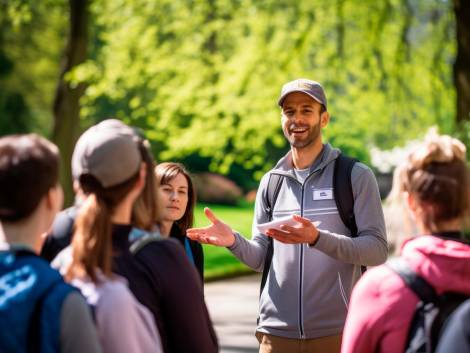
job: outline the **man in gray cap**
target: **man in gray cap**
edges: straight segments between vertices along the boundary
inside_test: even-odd
[[[189,230],[187,236],[202,242],[227,247],[238,258],[256,271],[265,271],[260,296],[260,308],[256,335],[260,344],[260,353],[273,352],[316,352],[327,353],[340,351],[341,337],[349,300],[352,288],[361,275],[361,266],[374,266],[383,263],[387,257],[387,246],[384,221],[378,187],[372,171],[364,164],[352,162],[347,173],[341,167],[345,158],[338,149],[322,142],[322,130],[329,122],[326,97],[322,86],[317,82],[306,79],[299,79],[283,85],[278,103],[281,108],[281,123],[283,132],[291,147],[289,152],[262,178],[256,200],[252,240],[246,239],[217,218],[208,208],[205,212],[212,224],[208,227]],[[260,229],[259,225],[282,218],[281,224],[268,226],[267,230]],[[345,198],[350,194],[350,215],[343,210],[348,203]]]

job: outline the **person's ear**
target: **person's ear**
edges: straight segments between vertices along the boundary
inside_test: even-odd
[[[323,128],[327,126],[329,122],[330,117],[328,112],[326,111],[321,114],[320,119],[321,120],[320,122],[321,128]]]
[[[408,208],[412,211],[415,211],[416,209],[416,202],[414,198],[411,193],[407,192],[404,192],[404,199],[406,200],[406,204]]]
[[[60,184],[58,184],[54,187],[50,188],[46,195],[45,194],[46,199],[45,201],[47,209],[52,211],[55,213],[62,209],[64,196],[63,194],[63,190]]]
[[[414,198],[409,192],[403,191],[403,193],[404,209],[412,223],[414,224],[416,220],[416,203]]]

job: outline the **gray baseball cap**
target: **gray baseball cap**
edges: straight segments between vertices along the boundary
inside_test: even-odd
[[[278,105],[282,107],[284,100],[288,94],[295,92],[300,92],[304,93],[308,95],[321,104],[327,109],[327,103],[326,96],[322,87],[318,82],[311,80],[302,78],[291,81],[283,85],[280,97],[278,101]]]
[[[74,178],[77,179],[82,175],[87,174],[93,175],[101,184],[105,188],[115,186],[128,180],[138,172],[142,159],[135,134],[131,128],[120,121],[116,119],[109,119],[91,127],[83,133],[77,142],[72,157],[72,173]]]

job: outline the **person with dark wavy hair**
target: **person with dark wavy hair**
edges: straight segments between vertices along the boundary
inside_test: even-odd
[[[408,158],[402,168],[400,182],[408,208],[421,234],[408,240],[402,245],[401,258],[410,269],[432,286],[438,295],[447,292],[455,292],[470,296],[470,245],[464,240],[463,220],[469,209],[469,173],[466,160],[466,148],[460,141],[449,136],[442,136],[432,133],[425,140]],[[404,351],[409,330],[416,307],[420,299],[387,264],[367,271],[354,288],[351,299],[342,342],[342,353],[395,353]]]

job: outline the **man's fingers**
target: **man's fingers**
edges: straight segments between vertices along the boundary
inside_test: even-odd
[[[312,225],[312,222],[308,219],[302,217],[298,215],[293,215],[293,219],[298,222],[306,226]]]
[[[187,234],[204,234],[210,231],[210,230],[212,226],[207,226],[205,227],[195,228],[191,228],[187,229]]]
[[[269,231],[265,234],[283,243],[290,244],[296,243],[296,241],[295,241],[281,232],[280,231],[270,232]]]
[[[213,224],[217,222],[218,222],[218,220],[214,213],[207,207],[205,207],[204,210],[204,212],[206,216]]]
[[[266,231],[266,235],[274,237],[286,237],[286,238],[290,236],[290,233],[285,231],[272,228],[273,229],[269,229]]]
[[[191,240],[199,241],[204,235],[203,233],[199,232],[187,232],[186,234],[188,238],[193,239]]]
[[[187,237],[195,241],[197,241],[201,243],[210,244],[217,244],[217,242],[218,238],[210,235],[206,232],[197,231],[193,231],[189,232],[189,230],[186,235],[187,235]]]
[[[276,229],[267,229],[266,235],[271,237],[281,242],[288,244],[297,244],[304,243],[308,242],[304,231],[300,228],[284,225],[283,224],[282,230]]]

